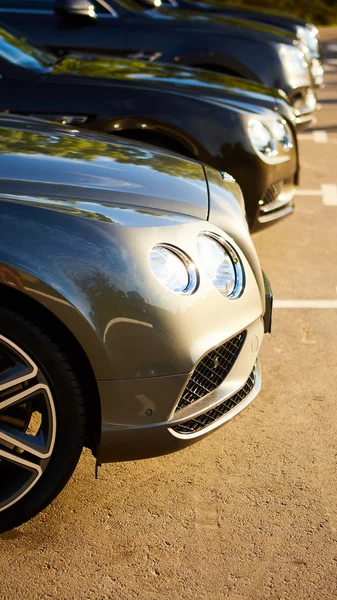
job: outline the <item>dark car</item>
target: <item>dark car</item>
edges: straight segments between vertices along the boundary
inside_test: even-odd
[[[224,15],[237,18],[250,20],[284,29],[306,42],[312,58],[320,58],[321,54],[320,50],[319,31],[314,24],[301,19],[296,16],[265,8],[254,8],[253,6],[237,5],[233,5],[229,3],[210,2],[209,0],[163,0],[163,4],[172,6],[181,7],[185,9]]]
[[[84,444],[91,449],[98,462],[133,460],[173,452],[202,438],[242,410],[258,394],[261,383],[258,355],[264,332],[270,330],[272,292],[263,274],[244,220],[242,195],[236,183],[225,182],[216,170],[165,152],[91,134],[75,135],[73,131],[37,120],[0,116],[0,476],[0,531],[14,527],[41,511],[60,491],[73,472]]]
[[[232,17],[265,24],[286,30],[302,42],[302,46],[309,62],[313,81],[316,87],[321,87],[324,83],[324,71],[321,54],[319,38],[319,32],[316,26],[298,18],[269,10],[257,9],[242,5],[241,6],[203,0],[137,0],[142,6],[153,7],[163,6],[173,9],[203,12],[212,15],[218,15]]]
[[[296,139],[294,113],[290,106],[272,92],[258,85],[237,81],[237,88],[232,87],[226,92],[226,77],[205,72],[107,57],[69,56],[58,60],[51,55],[28,45],[5,30],[0,30],[0,111],[44,117],[52,120],[144,141],[195,158],[220,170],[227,171],[236,178],[246,195],[246,210],[250,226],[272,221],[293,211],[294,186],[298,179],[298,152]]]
[[[132,0],[110,0],[111,13],[96,3],[97,13],[93,4],[86,0],[52,0],[1,0],[1,18],[7,23],[18,28],[37,45],[65,52],[84,50],[101,54],[115,54],[121,56],[134,56],[191,66],[242,77],[285,92],[293,106],[300,110],[305,108],[314,109],[311,76],[308,63],[294,36],[283,30],[251,22],[193,12],[172,10],[168,8],[146,9]]]

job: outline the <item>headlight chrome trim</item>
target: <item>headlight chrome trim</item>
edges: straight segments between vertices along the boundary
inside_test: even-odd
[[[288,152],[294,147],[292,134],[291,129],[288,124],[284,118],[279,118],[274,125],[273,129],[273,133],[275,137],[277,142],[281,145],[282,149],[286,152]],[[275,126],[280,126],[283,128],[284,134],[283,138],[281,137],[278,138],[276,133],[275,132]]]
[[[159,242],[150,249],[148,258],[151,271],[157,282],[164,288],[170,292],[180,295],[187,296],[191,295],[198,289],[200,280],[199,270],[198,269],[190,257],[183,251],[177,247],[168,243],[161,243]],[[157,277],[151,263],[151,252],[155,251],[160,249],[164,249],[176,256],[183,263],[187,273],[188,279],[188,285],[181,291],[176,291],[171,289]]]
[[[268,164],[276,164],[288,161],[290,157],[290,152],[294,147],[294,141],[291,128],[285,119],[280,117],[272,120],[265,120],[254,117],[248,121],[248,136],[255,151],[262,160]],[[258,134],[258,131],[252,132],[254,126],[255,130],[258,123],[261,129],[261,133],[266,132],[269,134],[269,139],[268,144],[261,138],[260,144],[257,138]],[[282,128],[283,132],[283,139],[281,136],[277,137],[277,127]],[[263,145],[265,145],[265,150],[263,149]]]
[[[261,158],[266,162],[274,162],[278,154],[276,145],[276,141],[271,131],[263,121],[256,118],[253,118],[248,121],[248,132],[249,138],[252,144],[254,149]],[[264,140],[263,136],[267,134],[267,136]],[[259,132],[261,137],[259,139]]]
[[[239,254],[231,244],[229,241],[224,238],[211,231],[203,231],[198,234],[197,239],[203,237],[217,242],[229,256],[234,268],[235,276],[235,284],[234,289],[229,296],[220,291],[212,281],[214,286],[224,298],[232,301],[241,297],[245,289],[246,280],[245,271]]]
[[[278,46],[278,51],[287,79],[293,89],[312,85],[311,84],[311,79],[310,68],[304,52],[301,47],[280,43]]]

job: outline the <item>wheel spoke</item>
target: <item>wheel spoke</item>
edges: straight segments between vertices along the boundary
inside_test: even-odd
[[[37,376],[38,368],[28,355],[15,344],[7,339],[0,335],[0,341],[9,354],[11,359],[3,370],[0,369],[0,392],[26,382]],[[0,351],[0,367],[1,365],[1,349]]]
[[[32,397],[36,395],[39,391],[44,392],[48,392],[48,387],[42,384],[38,384],[31,388],[26,389],[19,393],[9,397],[1,401],[0,402],[0,412],[11,407],[15,405],[21,404],[25,402]]]
[[[8,425],[0,423],[0,443],[2,442],[11,446],[15,446],[19,450],[27,452],[41,459],[50,457],[50,452],[43,438],[43,435],[33,436],[20,431]]]
[[[3,461],[8,464],[12,464],[14,467],[18,467],[27,473],[27,478],[21,486],[19,483],[18,489],[15,490],[14,494],[11,494],[3,499],[0,498],[0,512],[4,511],[14,504],[29,492],[39,480],[43,473],[41,466],[31,462],[18,455],[13,455],[12,453],[5,451],[0,448],[0,462]]]
[[[35,485],[39,480],[47,467],[55,445],[57,421],[55,407],[51,392],[41,371],[30,357],[21,348],[0,334],[0,491],[0,512],[5,510],[23,498]]]
[[[51,455],[54,444],[56,432],[56,419],[54,406],[49,388],[43,384],[39,384],[31,388],[0,402],[0,444],[1,441],[14,446],[33,455],[42,459],[47,458]],[[30,435],[17,429],[6,423],[1,421],[1,411],[6,410],[16,405],[30,401],[37,397],[42,395],[48,412],[50,414],[51,428],[49,432],[48,440],[45,440],[41,432],[38,436]]]
[[[31,471],[40,477],[42,473],[42,469],[40,465],[33,462],[29,461],[21,456],[4,450],[0,448],[0,459],[13,463],[18,466],[24,469]]]

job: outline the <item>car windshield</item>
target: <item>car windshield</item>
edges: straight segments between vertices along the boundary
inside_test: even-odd
[[[5,60],[15,65],[29,69],[38,70],[38,71],[43,70],[51,66],[56,62],[56,58],[54,56],[36,48],[30,45],[22,38],[16,36],[7,30],[0,28],[0,58]]]

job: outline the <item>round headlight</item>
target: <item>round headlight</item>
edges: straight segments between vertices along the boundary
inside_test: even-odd
[[[260,154],[267,158],[272,158],[277,156],[278,152],[276,146],[276,141],[275,139],[267,127],[261,122],[259,120],[251,119],[248,125],[248,130],[249,136],[254,147]]]
[[[149,261],[153,274],[160,283],[173,292],[180,294],[190,294],[194,292],[198,283],[198,275],[194,266],[188,257],[182,252],[176,248],[166,245],[156,245],[151,250],[149,256]]]
[[[301,48],[285,44],[279,44],[279,55],[281,59],[284,71],[291,86],[293,88],[308,86],[311,84],[311,81],[308,62]]]
[[[319,33],[317,28],[313,25],[311,28],[307,26],[304,31],[305,33],[305,38],[306,40],[312,57],[315,58],[319,57],[320,53],[319,42],[318,37],[317,37]]]
[[[217,289],[226,297],[232,299],[239,297],[243,291],[244,285],[244,271],[239,257],[233,248],[228,243],[209,234],[200,234],[197,239],[197,245],[202,266],[210,278]]]
[[[282,145],[282,146],[285,151],[289,151],[293,148],[292,135],[291,131],[288,125],[284,119],[278,119],[275,123],[273,127],[273,132],[274,136],[278,143]]]

